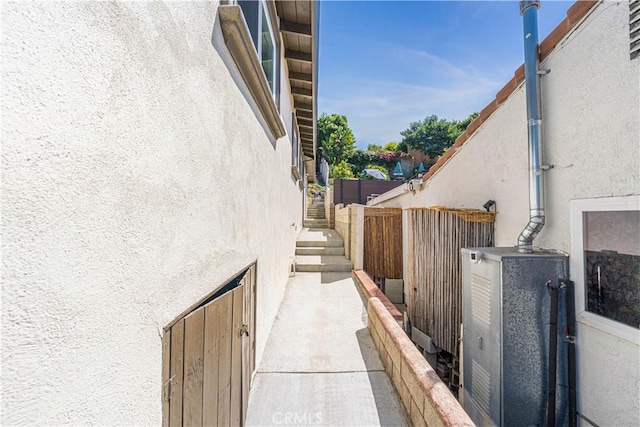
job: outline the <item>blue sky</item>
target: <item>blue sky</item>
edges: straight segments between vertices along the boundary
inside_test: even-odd
[[[445,119],[463,119],[473,112],[481,110],[513,75],[514,70],[523,62],[522,22],[517,1],[320,1],[320,45],[318,102],[319,112],[346,114],[360,149],[371,143],[381,144],[402,139],[400,133],[412,122],[433,114]],[[539,13],[539,28],[541,40],[565,17],[571,1],[543,1]]]

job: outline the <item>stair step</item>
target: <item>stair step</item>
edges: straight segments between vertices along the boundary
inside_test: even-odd
[[[335,247],[319,246],[313,247],[297,247],[295,252],[297,256],[298,255],[344,255],[344,247],[340,247],[336,246]]]
[[[312,240],[308,241],[299,241],[295,244],[298,248],[305,247],[342,247],[343,249],[344,241],[327,240],[329,241],[317,241]]]
[[[334,229],[323,228],[325,229],[303,229],[298,237],[296,244],[297,247],[343,247],[344,243],[340,235]]]
[[[315,224],[325,224],[325,226],[327,222],[326,219],[305,219],[304,223]]]
[[[352,270],[352,262],[343,256],[326,256],[304,255],[298,255],[296,258],[296,271],[303,272],[347,272]]]

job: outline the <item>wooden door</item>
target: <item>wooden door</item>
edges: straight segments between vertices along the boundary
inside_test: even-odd
[[[195,309],[165,331],[163,338],[163,426],[242,426],[245,420],[251,378],[254,368],[255,340],[254,334],[255,310],[254,292],[255,286],[255,265],[246,271],[236,287]]]
[[[248,405],[249,393],[255,369],[255,310],[255,293],[256,289],[255,268],[252,267],[245,278],[244,291],[244,324],[246,328],[242,343],[243,352],[242,369],[243,378],[242,383],[242,410],[243,408],[242,418],[246,420],[246,412]]]

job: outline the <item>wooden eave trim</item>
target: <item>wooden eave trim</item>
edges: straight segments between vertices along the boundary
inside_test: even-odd
[[[241,76],[264,118],[273,136],[278,139],[286,135],[285,127],[270,90],[245,20],[239,5],[222,5],[217,8],[225,43],[236,65]]]
[[[301,117],[297,117],[297,121],[300,127],[301,126],[306,126],[313,127],[314,123],[315,122],[311,119],[309,119]]]
[[[280,30],[281,32],[293,35],[307,37],[312,37],[312,32],[311,25],[302,24],[294,22],[281,19],[280,22]]]
[[[295,51],[286,49],[285,52],[285,59],[292,60],[300,61],[301,62],[312,63],[312,57],[311,53],[299,51]]]
[[[299,102],[294,101],[294,108],[298,111],[304,111],[313,112],[313,105],[311,104],[306,104]]]
[[[291,80],[295,80],[304,82],[313,83],[312,74],[301,73],[297,72],[290,72],[289,75],[289,79]]]
[[[292,94],[302,96],[309,97],[313,97],[313,91],[312,89],[308,89],[295,86],[292,86],[291,89]]]

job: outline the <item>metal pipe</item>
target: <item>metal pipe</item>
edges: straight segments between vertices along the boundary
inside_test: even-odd
[[[568,376],[569,414],[569,427],[577,427],[577,415],[576,376],[576,359],[575,336],[575,325],[576,321],[574,293],[574,282],[567,280],[563,280],[561,285],[564,285],[566,297],[566,315],[565,336],[567,344]]]
[[[533,253],[533,241],[545,224],[543,173],[541,166],[542,156],[541,118],[539,73],[538,30],[537,11],[540,6],[540,2],[536,0],[520,0],[520,12],[523,17],[524,49],[525,57],[525,83],[528,127],[528,156],[529,178],[529,201],[530,217],[529,222],[518,237],[518,252]]]
[[[557,339],[558,333],[557,329],[558,309],[558,288],[550,282],[546,283],[550,294],[549,341],[547,391],[548,395],[547,406],[547,427],[555,427],[556,421],[556,393],[557,371]]]

